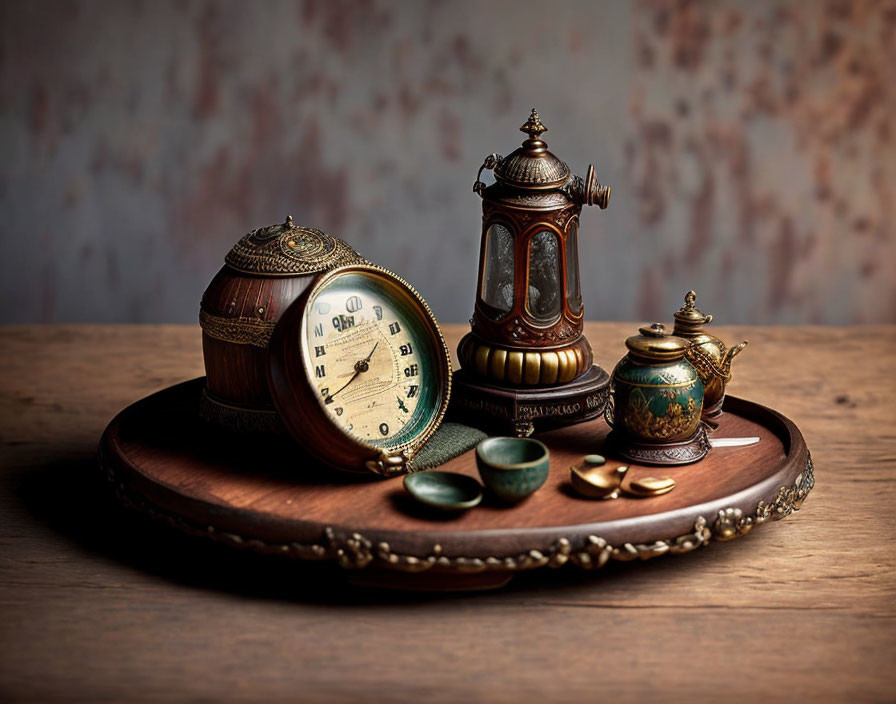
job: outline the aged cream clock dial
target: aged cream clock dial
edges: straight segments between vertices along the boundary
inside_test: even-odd
[[[271,393],[287,428],[311,453],[329,465],[351,470],[365,469],[388,475],[406,472],[406,462],[434,433],[446,411],[450,390],[450,357],[438,326],[427,305],[411,286],[387,270],[368,265],[350,265],[325,274],[283,315],[272,340],[269,369]]]

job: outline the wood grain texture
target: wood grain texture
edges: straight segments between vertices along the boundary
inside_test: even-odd
[[[728,699],[890,701],[896,682],[892,664],[896,651],[896,522],[892,508],[896,494],[896,388],[892,375],[896,327],[718,327],[725,341],[748,338],[752,344],[736,362],[731,393],[780,410],[801,428],[815,460],[817,485],[799,514],[724,546],[713,545],[690,555],[634,565],[620,564],[592,574],[564,570],[521,576],[502,592],[443,597],[369,593],[346,586],[341,573],[238,553],[190,540],[117,508],[94,468],[94,454],[101,431],[119,409],[152,392],[203,373],[198,327],[29,326],[0,329],[0,558],[0,698],[9,701],[184,701],[276,701],[301,698],[325,701],[618,701]],[[598,363],[609,370],[621,356],[634,324],[587,324]],[[456,344],[464,327],[445,326],[450,345]]]
[[[215,276],[204,293],[200,309],[224,320],[248,320],[272,324],[278,321],[286,308],[302,293],[313,280],[313,276],[297,276],[267,277],[246,275],[225,266]],[[274,405],[268,390],[266,349],[255,345],[223,341],[203,332],[202,345],[209,394],[225,402],[252,408],[273,410]]]

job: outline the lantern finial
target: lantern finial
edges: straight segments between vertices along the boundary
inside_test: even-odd
[[[530,138],[534,139],[538,139],[540,135],[549,130],[541,121],[536,109],[532,108],[531,113],[527,121],[519,130],[530,135]]]

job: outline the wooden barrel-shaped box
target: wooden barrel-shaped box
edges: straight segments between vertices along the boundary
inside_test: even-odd
[[[200,321],[207,382],[201,401],[200,416],[210,423],[231,431],[285,433],[268,390],[266,370],[268,344],[274,328],[284,310],[302,293],[318,274],[340,266],[365,262],[363,258],[343,241],[310,227],[296,226],[289,216],[285,223],[256,229],[241,238],[225,258],[225,265],[215,276],[204,293],[200,305]]]

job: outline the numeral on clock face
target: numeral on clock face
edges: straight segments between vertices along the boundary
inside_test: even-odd
[[[306,332],[306,358],[311,379],[330,420],[360,441],[381,446],[413,436],[431,409],[421,407],[422,397],[431,402],[431,394],[423,395],[424,373],[428,371],[427,342],[419,336],[414,321],[401,317],[402,309],[389,296],[370,289],[344,286],[330,291],[324,290],[312,304]]]
[[[355,320],[354,316],[339,315],[332,318],[332,323],[334,328],[340,332],[355,325]]]

